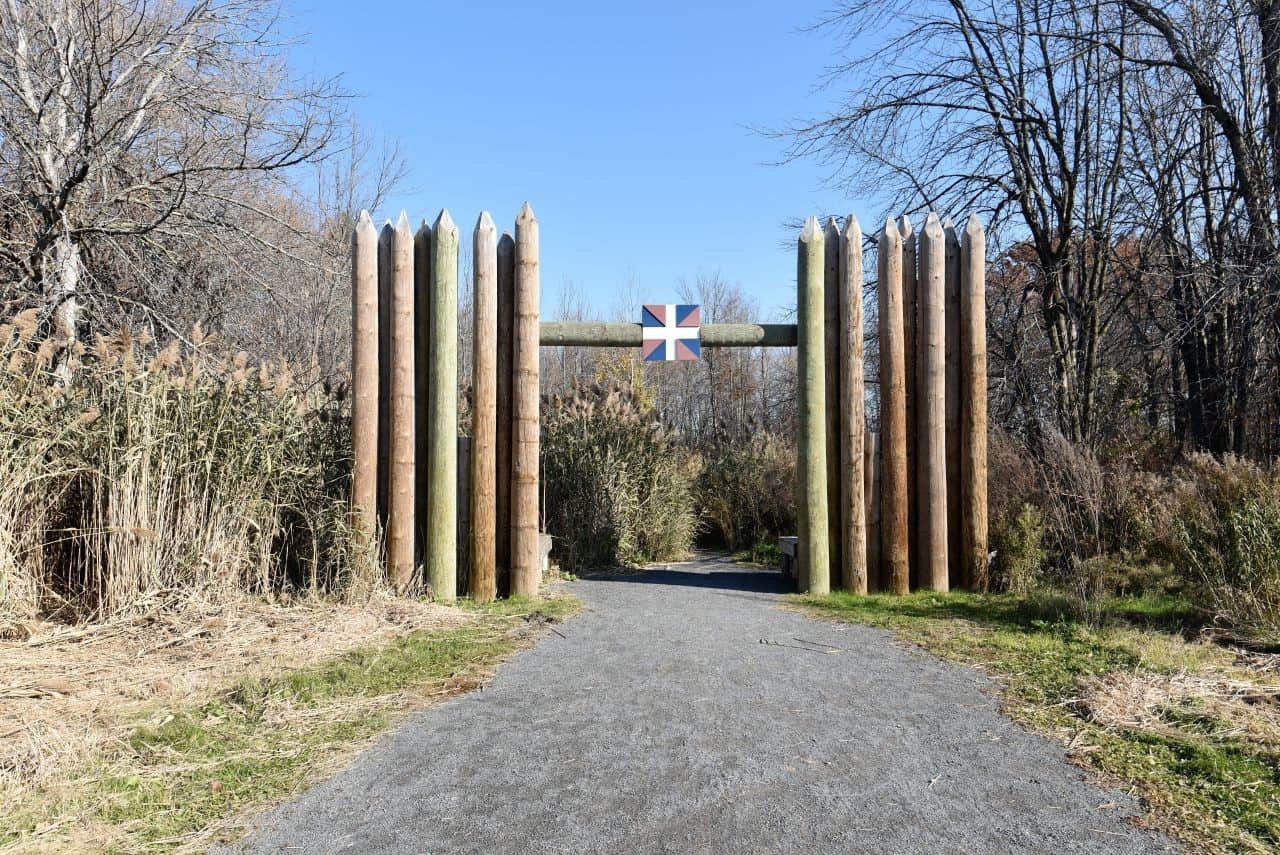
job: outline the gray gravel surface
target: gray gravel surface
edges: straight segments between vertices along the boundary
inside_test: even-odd
[[[361,755],[346,771],[259,819],[238,852],[692,853],[811,852],[924,853],[1168,852],[1170,843],[1128,825],[1138,806],[1123,794],[1098,788],[1064,760],[1063,749],[1000,716],[994,684],[974,669],[948,664],[904,646],[881,630],[822,621],[779,607],[783,584],[779,574],[746,570],[715,557],[667,569],[573,582],[569,589],[586,603],[586,610],[504,665],[488,688],[416,714]]]

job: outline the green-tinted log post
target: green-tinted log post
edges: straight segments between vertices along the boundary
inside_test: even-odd
[[[865,491],[863,442],[865,430],[864,397],[864,343],[862,309],[862,235],[856,218],[850,214],[842,231],[836,238],[840,254],[838,275],[839,381],[840,440],[838,451],[840,484],[838,504],[829,510],[839,520],[841,544],[841,587],[858,594],[867,594]]]
[[[540,401],[539,378],[539,269],[538,224],[530,206],[526,202],[516,220],[516,254],[513,353],[511,531],[511,592],[513,596],[533,597],[538,594],[541,578],[539,547],[539,413]]]
[[[428,471],[427,539],[425,555],[432,594],[437,601],[452,602],[457,596],[457,316],[458,232],[448,212],[443,210],[432,228],[431,307],[429,344],[431,368],[429,380]]]
[[[828,515],[826,475],[824,317],[824,235],[816,217],[810,217],[801,233],[798,244],[797,282],[799,417],[798,469],[800,490],[799,527],[801,570],[799,577],[801,592],[826,595],[830,589],[830,551],[828,547]]]
[[[416,424],[420,427],[416,432],[416,501],[415,524],[419,564],[426,565],[428,501],[430,492],[429,477],[429,410],[431,366],[430,348],[431,238],[430,225],[423,219],[414,240],[415,318],[415,382]]]
[[[906,594],[910,588],[906,448],[907,444],[903,320],[902,240],[897,225],[889,218],[879,239],[877,256],[880,352],[880,509],[880,559],[883,570],[882,589],[889,593]]]
[[[960,352],[961,374],[961,493],[962,547],[963,553],[962,576],[965,587],[985,592],[988,585],[987,424],[987,391],[985,297],[985,233],[976,215],[971,215],[964,229],[961,251],[961,310]]]
[[[352,295],[352,430],[353,466],[350,526],[365,548],[377,533],[377,517],[379,368],[378,351],[379,345],[377,232],[367,211],[362,211],[353,235],[351,283]]]
[[[489,212],[482,212],[473,234],[473,288],[472,433],[470,447],[470,550],[470,591],[476,602],[491,602],[496,595],[495,465],[497,378],[497,231]]]
[[[948,591],[945,411],[945,235],[936,214],[930,213],[918,238],[917,247],[918,352],[917,361],[917,439],[916,454],[918,510],[916,517],[919,527],[920,570],[919,587],[940,591]]]
[[[387,562],[390,577],[397,591],[402,593],[412,589],[415,566],[415,472],[414,333],[413,233],[407,214],[402,212],[393,232],[392,253],[391,384],[390,389],[390,467],[388,485]]]
[[[844,587],[842,564],[843,538],[841,482],[841,369],[840,282],[841,240],[840,228],[835,218],[831,216],[824,227],[824,297],[825,423],[828,511],[828,547],[830,555],[829,575],[831,589]]]

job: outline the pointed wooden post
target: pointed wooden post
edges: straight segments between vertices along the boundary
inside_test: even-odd
[[[415,343],[415,406],[417,431],[415,444],[416,494],[415,527],[418,562],[426,567],[428,503],[430,493],[429,472],[430,379],[431,375],[430,338],[431,250],[431,228],[424,219],[414,237]]]
[[[413,232],[406,213],[402,213],[394,229],[393,244],[390,416],[391,425],[387,541],[387,562],[390,576],[397,591],[406,592],[413,588],[415,564],[415,437]]]
[[[377,533],[377,505],[379,408],[379,312],[377,256],[378,234],[367,211],[362,211],[353,234],[351,282],[352,298],[352,433],[353,465],[350,526],[364,548]]]
[[[971,215],[964,229],[961,252],[961,329],[960,334],[961,394],[961,463],[962,577],[965,587],[984,592],[988,586],[987,429],[987,393],[985,295],[985,233],[976,215]]]
[[[393,272],[393,247],[396,227],[389,219],[379,233],[378,248],[378,326],[380,333],[378,344],[379,387],[378,395],[377,500],[377,515],[385,536],[388,517],[388,508],[391,436],[390,404],[392,367],[391,363]]]
[[[539,552],[539,447],[540,437],[539,414],[540,402],[539,379],[539,244],[538,223],[527,201],[516,219],[516,251],[513,365],[514,373],[513,393],[511,517],[511,589],[514,596],[535,597],[538,593],[541,580],[541,564]]]
[[[880,237],[877,256],[879,305],[881,457],[880,468],[881,490],[880,540],[884,590],[898,595],[909,592],[909,564],[907,492],[904,342],[903,338],[902,241],[896,224],[889,218]]]
[[[842,285],[840,275],[841,253],[841,233],[836,218],[830,217],[824,227],[824,303],[823,307],[825,380],[824,397],[825,401],[826,473],[828,520],[829,577],[831,589],[843,587],[843,521],[841,493],[842,471],[841,434],[841,345],[840,294]]]
[[[513,365],[515,277],[515,241],[510,233],[504,231],[497,244],[497,301],[496,392],[495,485],[495,558],[497,569],[498,591],[510,593],[511,482]]]
[[[930,212],[917,243],[918,309],[917,339],[919,343],[917,363],[917,484],[921,587],[939,591],[948,591],[945,414],[945,236],[936,214]]]
[[[840,415],[839,472],[838,504],[832,507],[832,515],[838,518],[841,543],[841,587],[857,594],[865,594],[868,590],[864,468],[864,345],[862,307],[862,235],[856,218],[849,214],[843,232],[835,237],[840,253],[838,276],[839,365],[838,406]],[[828,409],[837,409],[833,403]]]
[[[830,590],[830,551],[828,547],[828,525],[826,443],[824,284],[825,251],[823,231],[816,217],[810,217],[799,238],[797,274],[799,417],[798,467],[799,485],[800,591],[814,594],[827,594]]]
[[[881,458],[879,437],[878,433],[867,430],[864,434],[864,498],[866,529],[866,550],[867,586],[868,593],[877,593],[882,590],[881,531],[880,521],[881,516],[880,465]]]
[[[497,378],[497,231],[489,212],[482,212],[476,226],[473,237],[473,287],[472,434],[470,446],[470,570],[469,577],[471,594],[478,603],[491,602],[496,596],[495,465]]]
[[[917,279],[917,238],[910,219],[906,214],[899,216],[898,225],[903,247],[902,254],[904,369],[906,444],[907,509],[910,574],[910,585],[920,585],[920,550],[918,505],[918,468],[916,455],[918,419],[918,359],[919,343],[917,335],[919,315]]]
[[[436,601],[451,602],[457,597],[457,440],[458,418],[457,358],[458,232],[447,210],[442,210],[432,228],[431,278],[430,351],[428,450],[428,475],[427,532],[425,556],[431,590]]]
[[[942,224],[945,237],[945,426],[948,569],[949,587],[959,588],[964,587],[962,565],[961,500],[960,429],[961,415],[960,308],[960,250],[959,237],[949,216]]]

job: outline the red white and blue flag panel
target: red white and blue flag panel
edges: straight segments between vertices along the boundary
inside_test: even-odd
[[[700,306],[683,304],[647,304],[642,307],[642,356],[644,361],[678,361],[697,360],[700,356]]]

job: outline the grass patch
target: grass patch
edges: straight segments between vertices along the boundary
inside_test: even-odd
[[[540,600],[518,600],[468,608],[478,613],[476,620],[460,627],[412,633],[381,645],[357,649],[327,661],[268,678],[247,677],[201,704],[182,709],[156,708],[141,717],[118,750],[89,762],[71,782],[0,809],[0,849],[25,852],[83,849],[117,852],[198,850],[215,841],[236,839],[240,819],[253,810],[298,792],[423,701],[467,692],[487,679],[500,661],[524,644],[542,623],[561,619],[575,611],[579,603],[569,596]]]
[[[1093,628],[1070,618],[1063,598],[1041,592],[1028,596],[918,593],[907,596],[855,596],[844,593],[795,599],[807,608],[830,618],[884,627],[942,657],[984,667],[1000,678],[1006,689],[1006,711],[1017,721],[1065,740],[1074,760],[1134,787],[1145,800],[1152,823],[1207,851],[1275,851],[1280,845],[1280,734],[1275,677],[1251,669],[1234,652],[1211,643],[1188,639],[1199,624],[1198,610],[1174,597],[1130,597],[1109,602],[1105,624]]]

